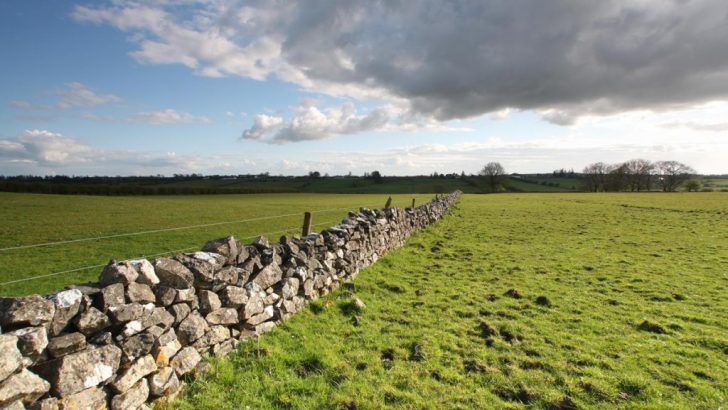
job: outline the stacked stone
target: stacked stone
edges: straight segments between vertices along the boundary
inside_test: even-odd
[[[363,208],[349,215],[338,225],[306,237],[282,237],[277,244],[259,236],[251,245],[243,245],[232,237],[210,241],[198,252],[158,258],[152,263],[146,260],[111,261],[103,270],[97,283],[69,287],[65,290],[43,297],[38,295],[0,299],[0,408],[19,409],[138,409],[160,398],[168,399],[180,393],[186,377],[204,369],[203,355],[226,355],[241,342],[267,332],[305,307],[306,302],[327,294],[374,262],[387,251],[401,246],[412,233],[441,218],[458,198],[459,191],[416,208],[371,210]]]

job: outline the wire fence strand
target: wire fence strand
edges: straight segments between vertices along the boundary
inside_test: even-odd
[[[286,214],[246,219],[242,220],[227,221],[168,228],[110,235],[94,237],[42,243],[34,244],[22,245],[0,248],[0,252],[15,250],[50,246],[99,240],[142,235],[156,233],[215,226],[266,220],[297,216],[301,216],[301,213]],[[333,208],[329,209],[312,211],[312,213],[317,214],[336,211],[347,210],[351,208]]]
[[[102,264],[94,265],[73,269],[41,275],[24,278],[0,283],[0,286],[23,282],[65,274],[77,272],[106,266],[107,262]],[[194,246],[186,248],[153,254],[143,255],[135,259],[149,258],[172,253],[176,253],[190,251],[195,249],[199,249],[199,246]],[[239,238],[243,240],[255,238],[259,236],[263,236],[286,233],[299,229],[298,227],[292,227],[281,230],[272,232],[263,233],[256,235]],[[311,226],[318,226],[328,224],[333,224],[337,222],[335,219],[334,221],[321,222]]]

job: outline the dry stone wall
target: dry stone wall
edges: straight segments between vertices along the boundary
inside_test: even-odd
[[[187,378],[204,368],[204,355],[224,355],[236,348],[239,343],[267,332],[305,307],[307,302],[328,293],[355,276],[389,250],[402,246],[410,235],[443,217],[461,193],[456,192],[415,208],[362,209],[348,214],[341,224],[305,237],[282,237],[276,244],[261,236],[247,246],[230,237],[210,241],[198,252],[147,260],[112,261],[103,269],[97,283],[73,286],[52,294],[0,299],[0,409],[138,409],[158,399],[168,399],[178,394]]]

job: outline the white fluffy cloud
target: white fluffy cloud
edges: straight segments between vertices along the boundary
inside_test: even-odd
[[[725,23],[726,8],[723,0],[607,1],[504,2],[499,0],[398,2],[254,1],[236,4],[216,0],[145,3],[129,0],[118,0],[102,6],[77,6],[73,15],[79,21],[108,24],[134,34],[138,48],[131,54],[141,62],[156,64],[182,64],[205,76],[236,75],[256,79],[274,77],[329,95],[378,100],[406,108],[407,112],[440,121],[501,113],[508,109],[537,111],[544,120],[563,125],[572,124],[585,115],[604,115],[639,109],[662,110],[728,98],[728,27]],[[311,135],[304,124],[279,135],[281,140],[307,140]],[[294,116],[321,122],[315,111]],[[347,128],[326,127],[332,133],[346,132]]]
[[[330,138],[337,135],[355,134],[360,132],[386,130],[411,131],[425,129],[431,129],[469,131],[464,128],[460,129],[445,126],[439,122],[391,105],[376,108],[364,113],[359,113],[353,103],[347,102],[339,106],[320,108],[317,101],[305,99],[294,109],[294,115],[287,121],[282,117],[263,114],[256,115],[252,126],[244,131],[241,140],[253,140],[270,143],[278,144]]]

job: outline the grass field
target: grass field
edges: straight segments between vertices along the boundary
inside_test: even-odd
[[[404,249],[393,252],[359,274],[354,284],[322,299],[257,342],[248,342],[226,359],[214,360],[211,373],[191,383],[186,395],[173,406],[185,409],[290,408],[374,409],[379,408],[557,408],[702,409],[726,408],[728,389],[728,193],[689,194],[540,194],[466,195],[451,215],[413,238]],[[351,308],[350,293],[362,299],[368,306],[358,314]]]
[[[315,229],[320,230],[339,222],[349,210],[357,210],[360,206],[383,207],[388,194],[361,195],[285,194],[191,196],[149,196],[127,197],[77,196],[0,193],[0,217],[3,222],[0,227],[0,295],[16,295],[51,292],[67,285],[96,279],[104,264],[111,258],[126,259],[178,250],[198,250],[208,240],[232,234],[249,242],[252,236],[269,232],[271,239],[277,240],[284,233],[295,234],[300,232],[304,211],[323,210],[314,214]],[[30,248],[6,249],[20,246],[133,233],[215,223],[221,224],[175,230]],[[393,205],[408,206],[414,196],[419,203],[431,199],[434,195],[393,195]],[[14,283],[6,283],[16,280],[70,270],[88,266],[93,268]],[[257,219],[249,222],[223,223],[222,222]],[[290,215],[282,218],[261,219],[280,215]]]

